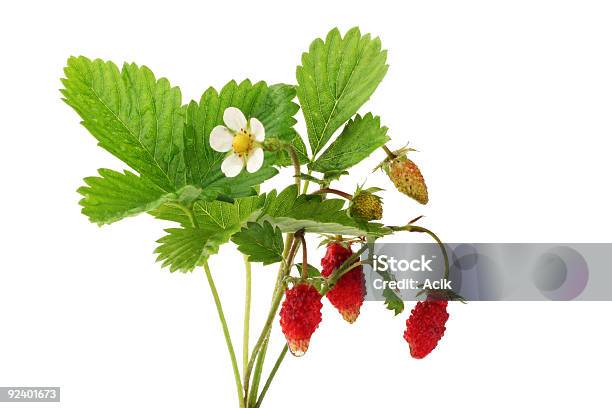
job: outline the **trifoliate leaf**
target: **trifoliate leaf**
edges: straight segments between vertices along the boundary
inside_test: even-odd
[[[278,262],[282,260],[284,245],[283,239],[281,231],[278,227],[274,228],[268,221],[261,224],[250,222],[238,232],[232,236],[231,240],[237,245],[239,251],[248,256],[250,262],[262,262],[266,265]]]
[[[362,117],[357,115],[353,120],[349,121],[339,136],[321,155],[318,159],[308,166],[311,170],[323,173],[334,172],[345,170],[355,165],[366,158],[375,150],[385,144],[390,138],[386,135],[388,128],[380,126],[380,118],[369,113]]]
[[[70,57],[64,71],[66,76],[62,81],[65,88],[62,91],[65,102],[76,110],[83,120],[82,123],[98,141],[99,145],[123,161],[139,173],[167,192],[172,192],[186,184],[185,163],[183,156],[183,139],[184,111],[182,106],[180,89],[174,87],[164,78],[157,80],[151,71],[146,67],[133,64],[125,64],[120,72],[115,63],[98,60],[92,61],[84,57]]]
[[[181,208],[166,204],[151,212],[157,218],[181,223],[182,228],[173,228],[165,231],[169,234],[158,241],[161,245],[155,251],[160,254],[158,260],[164,260],[163,266],[169,266],[171,271],[179,270],[184,271],[190,271],[210,256],[217,253],[221,245],[228,242],[232,236],[242,228],[255,211],[262,207],[265,197],[259,196],[254,196],[243,198],[238,198],[232,203],[217,201],[208,202],[200,200],[193,203],[194,224]],[[187,243],[190,237],[194,240]],[[192,227],[195,223],[197,228]]]
[[[360,236],[381,236],[390,232],[387,228],[377,223],[358,223],[347,215],[347,211],[343,209],[346,200],[338,199],[324,199],[319,195],[311,195],[299,194],[296,186],[292,185],[277,195],[275,190],[266,196],[264,207],[258,217],[258,221],[267,221],[278,227],[284,232],[294,232],[303,228],[308,232]]]
[[[363,104],[367,101],[387,72],[386,51],[381,49],[381,44],[379,38],[371,39],[369,34],[362,36],[358,28],[352,28],[343,38],[337,29],[330,31],[325,40],[317,39],[311,44],[308,52],[302,55],[301,66],[297,67],[296,75],[298,84],[297,93],[306,121],[308,136],[313,156],[322,149],[336,130],[352,117]]]
[[[223,113],[227,107],[238,107],[248,119],[254,117],[260,120],[264,126],[266,138],[273,137],[290,143],[296,135],[293,126],[296,122],[293,117],[299,108],[293,101],[296,92],[293,86],[281,84],[269,86],[264,82],[251,83],[247,79],[239,84],[232,80],[218,92],[213,88],[206,89],[198,104],[193,101],[188,105],[186,113],[185,144],[185,157],[187,169],[187,179],[191,184],[203,186],[205,191],[211,186],[216,190],[228,190],[223,193],[227,195],[233,190],[243,190],[255,186],[277,173],[269,167],[275,164],[279,154],[267,152],[262,168],[254,174],[249,174],[245,171],[235,178],[225,177],[221,171],[220,166],[227,153],[216,152],[210,146],[210,133],[215,126],[223,124]]]
[[[172,200],[178,197],[173,193],[168,193],[144,177],[140,177],[128,171],[122,173],[106,169],[99,169],[100,177],[89,177],[84,179],[86,185],[77,190],[84,198],[79,202],[82,207],[82,213],[88,217],[90,221],[100,225],[112,223],[126,217],[155,209],[165,202]]]

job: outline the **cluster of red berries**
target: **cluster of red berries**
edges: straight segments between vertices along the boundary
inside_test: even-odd
[[[286,296],[280,312],[280,324],[287,341],[289,348],[294,355],[299,356],[303,355],[308,348],[311,337],[321,321],[322,296],[315,287],[308,283],[301,282],[286,290]],[[332,305],[337,308],[345,320],[352,323],[357,319],[365,297],[365,279],[362,267],[358,266],[345,273],[327,293],[326,296]],[[353,253],[349,244],[338,242],[328,244],[326,253],[321,262],[322,267],[321,276],[328,277],[346,261]]]
[[[311,337],[321,321],[322,296],[316,288],[307,282],[301,282],[286,290],[286,296],[280,312],[280,320],[281,328],[286,338],[290,351],[297,356],[301,356],[307,351]],[[406,329],[404,333],[404,338],[409,344],[411,356],[419,359],[425,357],[435,348],[445,331],[445,325],[449,317],[446,310],[448,301],[437,297],[428,296],[426,300],[417,303],[406,322]],[[361,266],[357,266],[345,273],[327,293],[326,297],[348,323],[353,323],[357,319],[366,294],[364,273]],[[349,244],[340,242],[333,242],[327,245],[326,253],[321,262],[322,269],[321,275],[327,278],[345,262],[353,253]]]

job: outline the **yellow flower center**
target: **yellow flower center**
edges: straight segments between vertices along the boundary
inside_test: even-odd
[[[248,132],[241,128],[235,135],[233,139],[232,146],[235,153],[240,155],[246,153],[250,150],[252,142],[251,136]]]

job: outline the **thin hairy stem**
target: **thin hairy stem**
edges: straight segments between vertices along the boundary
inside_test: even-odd
[[[443,255],[445,266],[445,270],[443,278],[446,280],[449,278],[450,268],[449,259],[447,251],[445,246],[440,239],[435,233],[428,229],[420,226],[412,225],[408,224],[408,225],[401,227],[389,227],[395,231],[400,231],[402,230],[410,232],[419,232],[427,234],[435,240],[439,247]]]
[[[297,186],[298,190],[298,194],[301,186],[300,185],[300,182],[301,184],[300,177],[301,173],[300,164],[295,148],[290,144],[286,144],[282,146],[288,151],[289,155],[294,167],[295,178],[295,182]]]
[[[302,194],[306,194],[308,192],[308,188],[310,183],[310,180],[305,180],[303,185]],[[307,175],[310,176],[312,172],[310,169],[307,171]],[[309,162],[311,162],[314,160],[314,156],[309,158]]]
[[[316,191],[311,194],[323,194],[321,195],[328,194],[334,194],[342,197],[348,200],[352,200],[353,196],[352,195],[336,189],[328,188],[324,188]]]
[[[204,269],[214,300],[222,327],[227,347],[230,357],[235,380],[239,404],[240,408],[245,408],[245,400],[242,393],[242,385],[238,366],[234,349],[229,331],[219,296],[207,261],[205,261],[203,265]]]
[[[270,336],[269,332],[257,356],[257,360],[254,368],[253,377],[247,401],[249,407],[253,405],[257,397],[257,393],[259,392],[259,385],[260,381]],[[273,303],[278,291],[283,289],[283,275],[285,268],[285,260],[287,259],[294,237],[294,233],[288,233],[285,239],[284,248],[282,259],[283,259],[279,266],[271,301]]]
[[[284,294],[282,290],[278,290],[274,298],[264,326],[251,354],[245,375],[244,387],[245,395],[248,395],[250,376],[258,353],[268,335]],[[287,257],[285,260],[283,271],[281,275],[283,279],[289,272],[298,248],[301,245],[299,240],[293,239],[291,248]]]
[[[244,320],[243,327],[243,372],[245,372],[248,364],[249,352],[249,332],[250,322],[251,300],[251,281],[252,277],[251,270],[251,264],[246,255],[244,257],[246,277],[245,290]]]
[[[443,255],[445,266],[444,278],[446,281],[449,277],[450,267],[448,254],[445,246],[440,239],[435,233],[428,229],[420,226],[409,225],[407,230],[413,232],[418,232],[425,233],[432,237],[437,243],[440,248]]]
[[[288,349],[287,343],[285,344],[274,365],[265,383],[261,393],[257,400],[256,405],[255,403],[255,408],[259,408],[271,384],[273,379],[279,368],[283,360],[287,353]]]
[[[269,343],[269,334],[263,344],[257,356],[256,364],[255,364],[253,372],[253,376],[249,390],[247,401],[247,407],[250,408],[254,406],[259,390],[259,386],[263,369],[264,364],[267,352],[267,348]]]
[[[333,287],[342,276],[354,268],[362,264],[361,262],[354,262],[359,258],[361,254],[367,250],[367,246],[365,245],[353,254],[340,265],[329,277],[326,282],[326,285],[322,289],[321,294],[324,295],[332,289]]]
[[[302,265],[301,278],[305,280],[308,276],[308,270],[307,265],[308,267],[307,258],[307,247],[305,239],[304,234],[300,234],[299,238],[300,238],[302,249]]]
[[[246,404],[245,399],[242,394],[242,385],[239,370],[233,345],[225,317],[216,286],[213,279],[208,262],[205,259],[203,266],[205,273],[215,304],[223,331],[224,336],[229,354],[236,385],[238,399],[240,408],[246,408]],[[199,228],[197,221],[192,209],[179,203],[173,203],[174,206],[182,210],[186,215],[194,228]]]

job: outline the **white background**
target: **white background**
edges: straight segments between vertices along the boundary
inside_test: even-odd
[[[63,407],[235,407],[234,385],[216,313],[202,272],[171,275],[154,263],[154,241],[162,235],[162,225],[145,215],[99,229],[79,213],[77,186],[100,167],[123,168],[118,161],[99,148],[69,107],[60,101],[60,79],[67,56],[78,55],[145,64],[183,90],[184,101],[198,97],[207,86],[219,87],[232,78],[293,83],[300,55],[315,38],[337,25],[344,31],[354,25],[381,37],[389,53],[390,72],[362,112],[373,111],[389,127],[395,148],[409,142],[421,151],[413,155],[428,181],[432,202],[423,208],[396,192],[382,173],[368,175],[382,155],[378,151],[342,189],[350,190],[367,176],[369,184],[386,188],[385,221],[398,223],[425,213],[424,223],[450,242],[610,242],[612,200],[609,193],[612,92],[612,7],[605,1],[512,1],[342,2],[338,1],[258,2],[106,2],[4,2],[0,7],[0,91],[2,200],[0,298],[0,386],[61,385]],[[304,359],[287,358],[267,398],[268,407],[389,406],[607,406],[611,355],[610,303],[570,303],[493,303],[451,304],[447,332],[437,349],[424,360],[412,360],[402,336],[407,314],[395,318],[378,303],[366,304],[357,323],[349,327],[327,303],[323,320]],[[244,267],[229,244],[211,262],[239,354]],[[275,270],[255,267],[253,331],[261,327]],[[282,335],[276,326],[270,356],[282,347]],[[287,175],[276,186],[291,182]],[[403,236],[402,240],[426,238]]]

